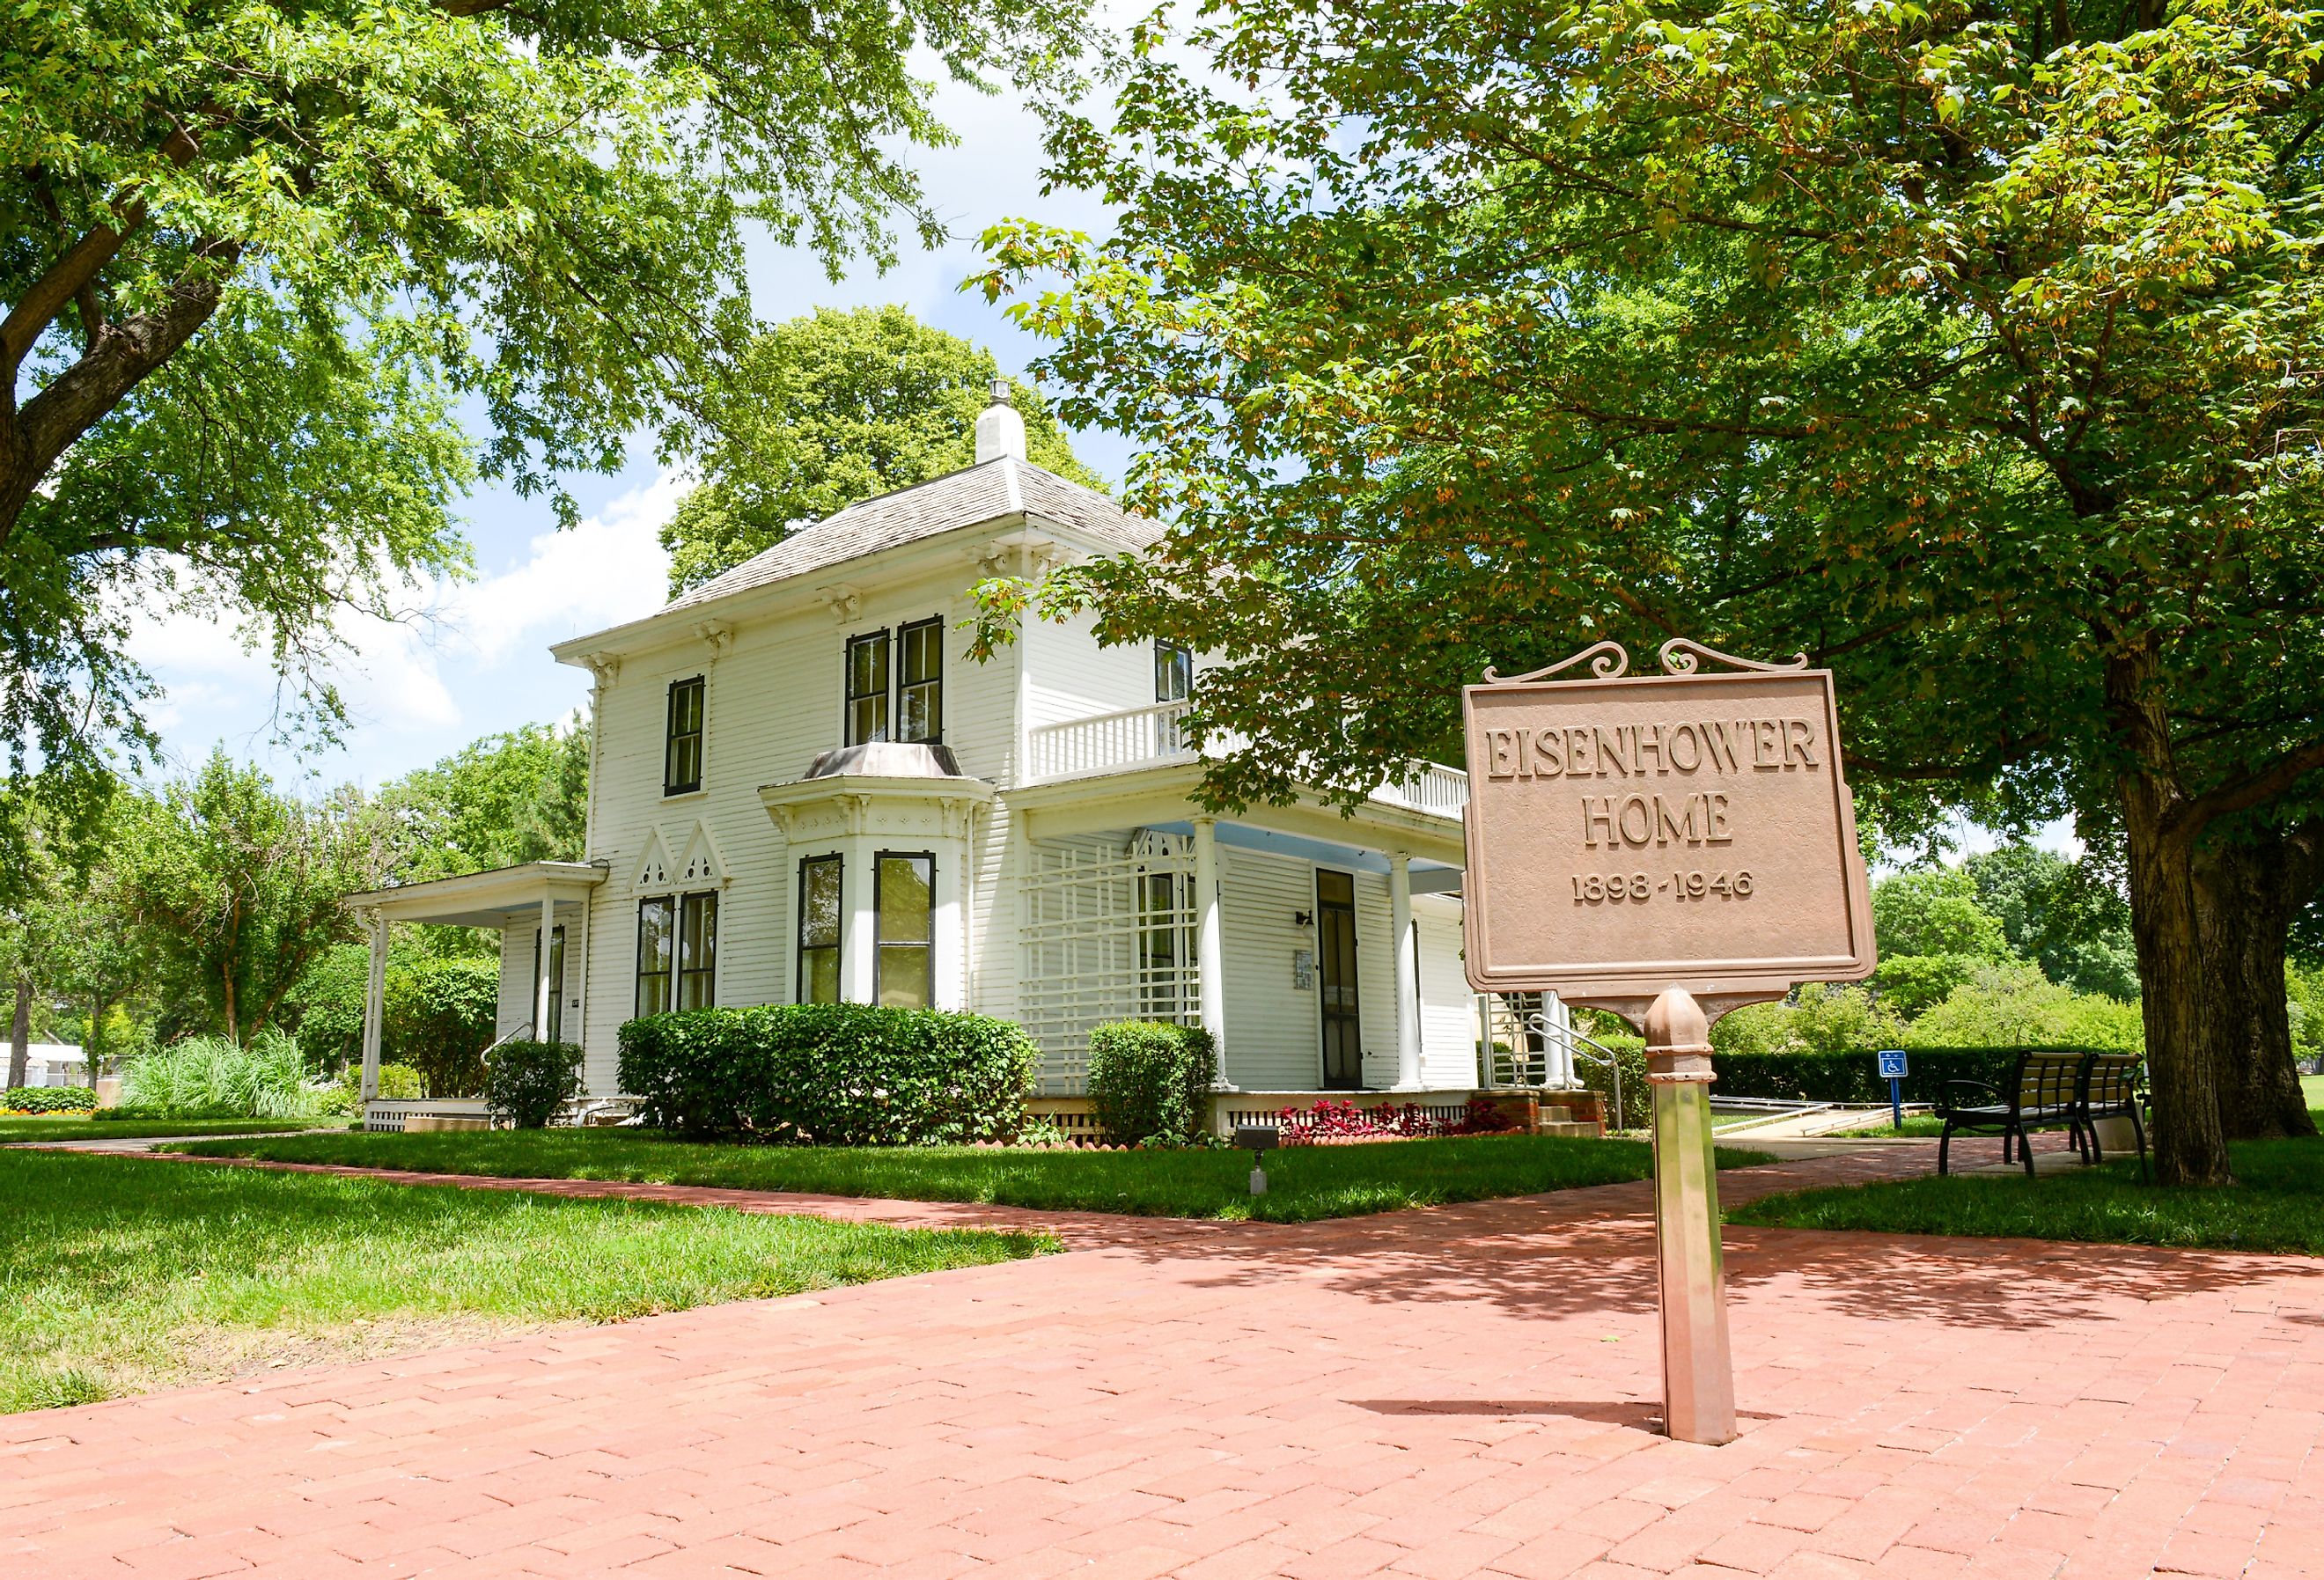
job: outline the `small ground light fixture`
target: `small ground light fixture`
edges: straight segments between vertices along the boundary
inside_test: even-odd
[[[1254,1165],[1250,1177],[1250,1194],[1255,1197],[1266,1195],[1268,1187],[1263,1162],[1265,1153],[1279,1147],[1279,1129],[1273,1125],[1239,1126],[1234,1131],[1233,1145],[1237,1149],[1251,1152]]]

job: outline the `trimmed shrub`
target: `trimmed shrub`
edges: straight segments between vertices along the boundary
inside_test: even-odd
[[[0,1110],[24,1114],[37,1114],[92,1112],[97,1106],[95,1094],[86,1087],[15,1087],[0,1094]]]
[[[1715,1055],[1713,1061],[1717,1077],[1712,1095],[1869,1104],[1886,1102],[1888,1085],[1877,1076],[1876,1049],[1833,1054]],[[1905,1102],[1935,1104],[1950,1080],[1976,1081],[2006,1087],[2021,1051],[2080,1052],[2085,1049],[2041,1047],[1907,1048],[1909,1074],[1902,1085]]]
[[[803,1004],[693,1010],[630,1021],[620,1029],[618,1079],[621,1090],[640,1099],[643,1123],[706,1138],[742,1136],[781,1143],[854,1146],[928,1145],[1012,1141],[1022,1128],[1038,1051],[1022,1029],[1011,1022],[972,1014],[854,1004]]]
[[[413,1067],[395,1062],[383,1062],[379,1067],[379,1097],[392,1100],[415,1100],[428,1095],[420,1072]],[[345,1067],[338,1076],[338,1090],[346,1104],[360,1104],[362,1066],[358,1060]]]
[[[543,1129],[558,1111],[581,1090],[582,1048],[572,1043],[513,1040],[498,1045],[485,1056],[485,1099],[492,1116],[518,1129]]]
[[[1596,1041],[1614,1051],[1620,1068],[1621,1105],[1618,1114],[1614,1096],[1614,1071],[1602,1062],[1595,1049],[1584,1049],[1576,1053],[1574,1072],[1585,1088],[1601,1095],[1609,1130],[1642,1130],[1651,1125],[1651,1091],[1646,1076],[1643,1038],[1630,1031],[1606,1030],[1593,1033]],[[1714,1064],[1724,1082],[1727,1059],[1715,1057]]]
[[[1101,1024],[1091,1032],[1086,1083],[1101,1125],[1116,1142],[1131,1143],[1155,1140],[1185,1142],[1207,1132],[1208,1096],[1217,1079],[1217,1058],[1213,1039],[1205,1029],[1167,1022],[1127,1021]]]

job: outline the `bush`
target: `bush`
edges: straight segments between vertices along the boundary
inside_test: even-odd
[[[428,1095],[420,1072],[412,1067],[395,1062],[383,1062],[379,1068],[379,1097],[392,1100],[414,1100]],[[344,1099],[350,1104],[360,1104],[362,1067],[359,1060],[344,1067],[338,1077],[338,1089]]]
[[[2080,993],[2042,978],[2035,967],[1987,967],[1913,1022],[1902,1042],[1889,1046],[1973,1047],[2070,1046],[2111,1051],[2144,1052],[2144,1026],[2140,1005],[2100,995]]]
[[[1604,1030],[1591,1033],[1597,1042],[1614,1051],[1620,1067],[1621,1103],[1618,1113],[1616,1107],[1613,1072],[1591,1048],[1578,1050],[1574,1062],[1575,1073],[1584,1087],[1601,1095],[1609,1130],[1640,1130],[1651,1124],[1651,1095],[1647,1082],[1642,1036],[1624,1030]]]
[[[496,1046],[486,1055],[485,1098],[492,1115],[519,1129],[543,1129],[560,1108],[581,1092],[582,1048],[572,1043],[512,1040]]]
[[[321,1111],[326,1094],[309,1086],[307,1066],[295,1039],[268,1027],[244,1046],[220,1036],[189,1038],[128,1060],[122,1072],[122,1105],[162,1118],[246,1117],[267,1119],[312,1118]]]
[[[392,975],[384,999],[383,1047],[392,1049],[397,1061],[418,1070],[429,1097],[476,1095],[486,1092],[488,1077],[481,1055],[493,1039],[498,1006],[501,966],[493,960],[464,957],[420,960],[408,972]]]
[[[0,1095],[0,1110],[26,1114],[92,1112],[97,1106],[95,1095],[88,1087],[14,1087]]]
[[[618,1080],[622,1091],[640,1098],[642,1123],[700,1137],[742,1136],[779,1142],[832,1145],[919,1145],[1011,1141],[1021,1131],[1038,1052],[1029,1038],[1014,1023],[973,1014],[853,1004],[807,1004],[696,1010],[633,1020],[620,1028]]]
[[[1151,1139],[1183,1142],[1208,1132],[1208,1099],[1217,1079],[1217,1058],[1213,1039],[1205,1029],[1167,1022],[1127,1021],[1102,1024],[1092,1030],[1086,1081],[1101,1127],[1117,1142],[1132,1143]]]

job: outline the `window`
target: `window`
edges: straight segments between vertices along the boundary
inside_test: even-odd
[[[846,711],[845,744],[853,745],[890,739],[889,632],[883,631],[850,639],[846,646]]]
[[[707,1006],[714,1003],[718,896],[715,891],[647,899],[640,901],[636,1012],[641,1016]]]
[[[844,859],[836,855],[802,859],[799,869],[798,961],[795,996],[798,1002],[807,1003],[835,1003],[841,1002],[841,975],[844,915],[842,902]]]
[[[1193,1008],[1186,1001],[1186,969],[1193,957],[1190,925],[1192,879],[1171,872],[1147,873],[1136,875],[1139,918],[1137,942],[1139,1015],[1148,1020],[1177,1021]]]
[[[1191,692],[1192,657],[1187,649],[1171,642],[1158,641],[1154,644],[1155,703],[1164,704],[1186,700]]]
[[[716,946],[718,895],[715,891],[683,895],[679,901],[678,967],[678,1009],[687,1010],[708,1007],[715,1002],[715,972]]]
[[[672,682],[669,690],[664,794],[669,796],[699,790],[702,781],[705,679],[699,676]]]
[[[876,915],[875,1002],[885,1006],[927,1008],[933,1001],[932,937],[933,910],[933,856],[927,854],[904,855],[882,852],[877,855],[874,904]]]
[[[897,634],[899,681],[898,739],[907,742],[938,742],[942,739],[943,721],[942,665],[943,622],[940,616],[902,625]]]
[[[671,1007],[674,901],[668,896],[640,901],[636,1000],[636,1012],[640,1017],[665,1012]]]
[[[551,934],[549,957],[550,989],[549,1025],[545,1034],[536,1027],[534,1036],[547,1042],[562,1042],[562,1018],[565,993],[566,928],[557,925]],[[536,1008],[540,975],[540,930],[536,927],[535,950],[532,976],[529,979]]]

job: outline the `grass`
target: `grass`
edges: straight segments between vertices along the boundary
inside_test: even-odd
[[[318,1124],[345,1124],[345,1121],[288,1122],[247,1120],[91,1120],[84,1116],[0,1116],[0,1142],[138,1139],[299,1131]]]
[[[1225,1150],[1096,1151],[958,1148],[888,1149],[789,1148],[688,1142],[632,1130],[554,1130],[521,1132],[299,1136],[277,1140],[194,1144],[172,1149],[198,1153],[519,1178],[595,1178],[1184,1217],[1301,1222],[1646,1178],[1651,1156],[1644,1143],[1578,1138],[1487,1136],[1286,1150],[1268,1155],[1269,1195],[1249,1195],[1250,1156]],[[1722,1167],[1772,1161],[1767,1154],[1721,1148]]]
[[[1044,1237],[988,1232],[923,1231],[641,1203],[558,1199],[521,1193],[402,1187],[367,1180],[19,1150],[0,1158],[0,1411],[42,1408],[236,1375],[262,1367],[312,1363],[498,1336],[558,1323],[595,1322],[1024,1257],[1055,1246]]]
[[[2138,1183],[2135,1162],[2129,1159],[2028,1179],[2022,1175],[1935,1177],[1768,1197],[1729,1212],[1729,1222],[1793,1227],[2092,1242],[2324,1254],[2324,1138],[2231,1142],[2236,1186],[2217,1189],[2167,1188]],[[2303,1082],[2324,1126],[2324,1081]]]

